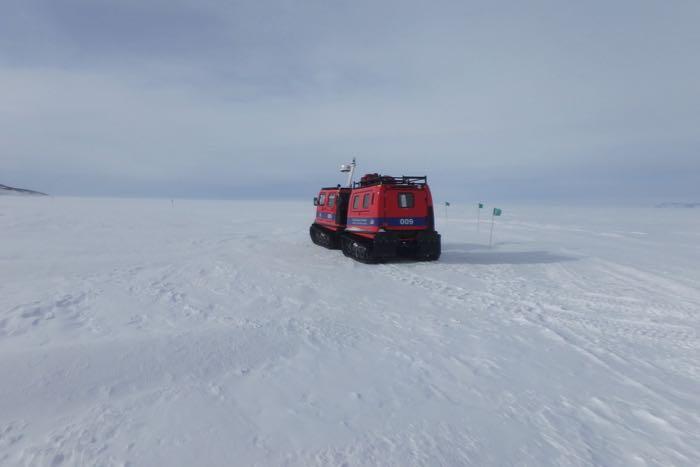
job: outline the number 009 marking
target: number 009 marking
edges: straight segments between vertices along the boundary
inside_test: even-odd
[[[401,218],[399,222],[401,226],[402,225],[413,225],[414,223],[414,219],[410,218]]]

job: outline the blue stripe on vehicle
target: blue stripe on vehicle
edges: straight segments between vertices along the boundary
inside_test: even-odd
[[[316,216],[317,218],[331,220],[335,220],[336,216],[335,214],[322,212],[318,212]]]
[[[423,226],[427,225],[427,217],[398,217],[380,218],[358,217],[348,217],[348,225],[375,226],[385,225],[390,226],[398,226],[402,227],[411,226]]]
[[[383,220],[386,225],[391,226],[427,226],[427,217],[392,217],[390,218],[384,218]]]
[[[373,225],[379,225],[380,218],[355,217],[348,217],[348,225],[360,225],[364,226]]]

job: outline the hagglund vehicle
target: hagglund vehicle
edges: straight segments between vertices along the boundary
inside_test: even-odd
[[[310,226],[310,236],[314,243],[332,249],[341,248],[345,255],[365,263],[374,263],[389,259],[403,257],[426,261],[438,260],[441,253],[441,237],[435,230],[433,204],[426,176],[404,176],[398,177],[367,174],[358,182],[351,182],[356,163],[353,159],[353,164],[342,166],[341,171],[350,172],[347,187],[322,188],[313,203],[317,206],[316,221]]]

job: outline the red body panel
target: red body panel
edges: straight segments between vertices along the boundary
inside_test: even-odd
[[[385,185],[381,184],[353,189],[350,198],[346,230],[360,236],[371,238],[379,231],[395,231],[416,232],[433,228],[432,198],[428,185]]]
[[[347,211],[347,199],[350,189],[348,188],[325,188],[320,190],[318,197],[317,196],[318,203],[316,207],[316,216],[315,223],[321,225],[326,228],[335,231],[344,229],[346,225]]]

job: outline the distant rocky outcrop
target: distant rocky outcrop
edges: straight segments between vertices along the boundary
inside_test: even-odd
[[[700,208],[700,202],[665,202],[656,205],[655,207],[660,208]]]
[[[12,187],[6,185],[0,184],[0,195],[8,195],[6,194],[15,195],[22,195],[43,196],[49,196],[45,193],[32,190]]]

